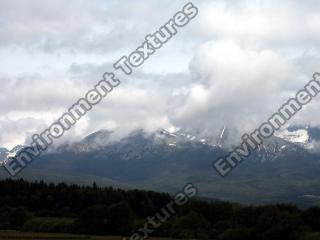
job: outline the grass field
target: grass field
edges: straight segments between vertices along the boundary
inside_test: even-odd
[[[0,230],[0,240],[10,239],[11,240],[28,240],[32,239],[37,240],[122,240],[122,237],[118,236],[97,236],[77,235],[67,234],[45,233],[32,233],[24,232],[12,231]],[[151,238],[154,240],[168,240],[170,239],[160,238]]]

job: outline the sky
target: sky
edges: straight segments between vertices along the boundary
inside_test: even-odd
[[[214,136],[224,124],[233,130],[235,139],[241,133],[250,132],[271,115],[310,80],[313,73],[320,70],[320,2],[315,0],[267,0],[196,0],[192,3],[199,8],[198,15],[174,37],[129,76],[116,72],[122,84],[77,123],[60,141],[76,141],[95,131],[106,129],[114,131],[121,137],[136,129],[142,128],[151,132],[157,129],[186,129]],[[185,5],[188,1],[157,0],[89,0],[48,1],[38,0],[0,0],[0,146],[10,149],[16,145],[30,142],[30,136],[44,130],[100,80],[103,72],[114,71],[112,65],[123,55],[127,55],[141,45],[146,35],[155,32]],[[320,120],[319,107],[320,99],[317,98],[294,117],[290,124],[302,124],[319,125]]]

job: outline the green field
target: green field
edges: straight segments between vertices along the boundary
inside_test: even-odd
[[[0,238],[1,240],[5,239],[18,240],[28,240],[32,239],[37,240],[122,240],[122,237],[118,236],[99,236],[77,235],[67,234],[45,233],[32,233],[26,232],[12,231],[0,230]],[[164,238],[151,238],[154,240],[167,240]]]

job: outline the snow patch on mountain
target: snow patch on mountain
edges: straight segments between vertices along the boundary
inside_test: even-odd
[[[306,144],[308,143],[310,139],[308,131],[305,129],[299,129],[292,131],[287,130],[289,129],[285,129],[281,131],[275,133],[275,137],[276,136],[285,140],[292,143],[301,144]]]
[[[2,165],[9,159],[7,158],[12,158],[16,156],[22,149],[26,147],[27,146],[22,145],[18,145],[16,146],[12,149],[9,151],[8,149],[4,148],[0,148],[0,165]]]

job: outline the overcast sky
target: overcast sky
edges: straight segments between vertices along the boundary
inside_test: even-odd
[[[193,129],[215,134],[224,124],[241,132],[252,130],[277,110],[281,105],[307,82],[315,71],[320,71],[320,0],[283,0],[192,1],[199,9],[199,15],[194,19],[145,63],[130,76],[118,75],[123,83],[84,118],[64,137],[62,141],[78,139],[89,133],[102,129],[115,130],[123,135],[137,128],[144,128],[149,131],[159,128],[171,129],[176,128]],[[0,145],[9,148],[27,142],[32,134],[43,131],[80,97],[100,80],[102,72],[113,71],[112,64],[123,55],[127,55],[142,43],[146,35],[154,32],[182,8],[188,1],[156,0],[122,1],[102,0],[54,0],[0,0],[0,7]],[[318,97],[294,118],[296,123],[318,125],[320,118]]]

